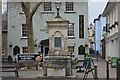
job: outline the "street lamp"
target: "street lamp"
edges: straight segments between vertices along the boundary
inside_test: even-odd
[[[12,42],[10,42],[9,47],[12,47],[13,46]]]
[[[55,1],[55,5],[57,10],[57,16],[54,18],[60,18],[59,11],[61,4],[60,0],[59,2],[58,0],[56,3]]]

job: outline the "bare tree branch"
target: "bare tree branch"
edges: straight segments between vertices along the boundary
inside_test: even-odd
[[[38,2],[32,10],[30,16],[31,19],[39,7],[42,3],[43,2],[39,2],[39,4]]]
[[[27,8],[24,2],[21,2],[21,6],[23,11],[26,13],[27,12]]]

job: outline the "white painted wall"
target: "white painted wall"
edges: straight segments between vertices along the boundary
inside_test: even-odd
[[[110,33],[107,33],[106,44],[106,60],[108,56],[113,57],[119,57],[119,27],[118,29],[119,25],[115,25],[115,27],[111,29],[110,28]],[[107,15],[108,20],[107,21],[108,24],[109,22],[110,26],[114,24],[116,22],[114,21],[119,21],[119,16],[118,18],[119,14],[118,16],[119,12],[117,11],[119,11],[118,8],[119,3],[117,3],[115,7],[109,12],[107,12],[111,15]]]

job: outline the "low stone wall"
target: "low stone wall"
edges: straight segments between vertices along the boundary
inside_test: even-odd
[[[47,56],[45,57],[44,65],[43,65],[43,69],[44,69],[44,76],[47,76],[47,74],[50,74],[48,73],[49,71],[48,70],[52,70],[54,75],[51,76],[56,76],[56,74],[54,74],[55,73],[54,70],[56,69],[56,71],[59,71],[60,70],[61,72],[63,72],[64,75],[64,70],[65,70],[65,75],[64,76],[70,76],[71,75],[71,58],[69,56]],[[57,75],[60,76],[60,75]],[[50,72],[52,72],[50,71]],[[60,69],[61,69],[61,70]]]

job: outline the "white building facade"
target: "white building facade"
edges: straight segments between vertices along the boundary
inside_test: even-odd
[[[120,35],[119,37],[120,31],[120,24],[119,26],[120,20],[120,14],[119,16],[120,12],[120,3],[118,2],[108,2],[106,7],[103,13],[103,16],[107,17],[106,18],[106,32],[107,32],[105,44],[106,44],[106,51],[105,49],[106,53],[106,59],[113,57],[120,57],[120,48],[119,50],[120,46]]]
[[[70,22],[68,30],[68,43],[67,41],[68,47],[68,51],[73,54],[75,58],[82,59],[83,59],[83,57],[84,53],[88,53],[89,51],[89,47],[84,45],[88,45],[88,8],[88,2],[62,2],[61,5],[60,12],[60,16],[65,19],[69,21]],[[25,16],[20,6],[21,4],[18,2],[9,2],[8,5],[8,50],[7,55],[11,55],[13,57],[20,53],[27,53],[27,38],[26,29]],[[40,52],[46,54],[48,53],[49,49],[49,40],[48,42],[49,36],[48,29],[46,21],[54,19],[56,15],[56,9],[54,3],[55,2],[44,2],[43,5],[41,5],[35,14],[33,18],[33,27],[34,35],[35,47],[35,51],[36,53]],[[37,3],[33,2],[31,4],[31,8]]]

